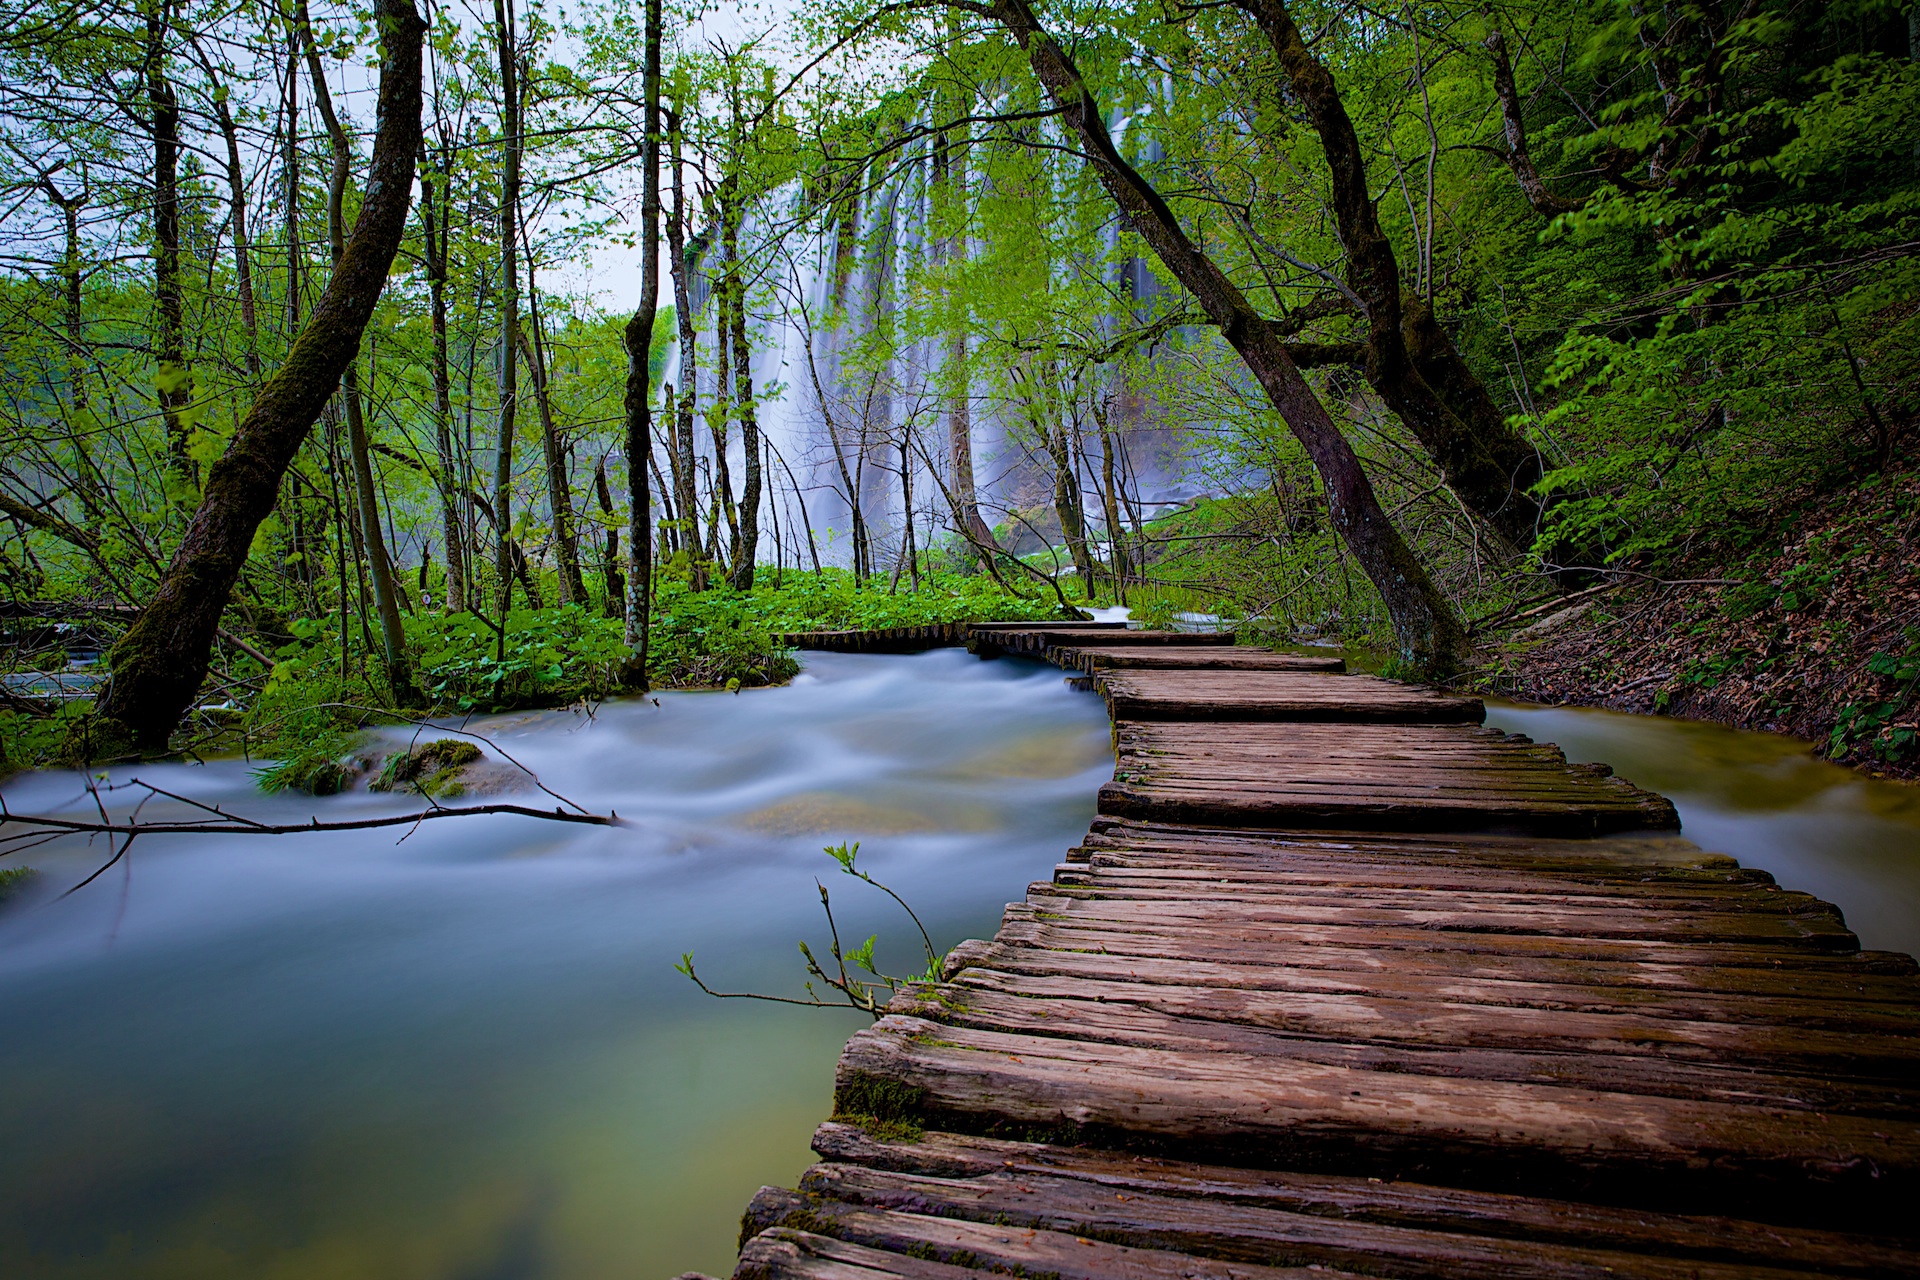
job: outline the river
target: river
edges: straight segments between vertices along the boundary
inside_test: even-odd
[[[864,1015],[703,998],[671,966],[688,949],[711,984],[799,994],[796,938],[824,942],[813,877],[826,878],[849,942],[878,931],[895,970],[913,966],[910,925],[874,892],[837,874],[821,844],[859,838],[862,862],[922,909],[939,945],[993,932],[1001,907],[1081,836],[1112,764],[1102,706],[1049,667],[946,650],[906,657],[812,655],[792,688],[612,702],[590,720],[562,710],[475,724],[570,799],[637,824],[618,831],[494,818],[442,822],[411,834],[142,839],[126,864],[64,902],[56,895],[99,865],[97,849],[36,849],[39,883],[0,910],[0,1267],[8,1279],[588,1280],[730,1270],[739,1211],[759,1184],[792,1183],[808,1161],[807,1136],[827,1111],[836,1053]],[[1489,722],[1560,744],[1676,799],[1690,836],[1839,903],[1868,946],[1920,951],[1920,792],[1823,764],[1792,740],[1670,720],[1493,703]],[[257,794],[244,761],[114,770],[268,819],[389,813],[406,802],[360,793],[325,800]],[[73,774],[13,778],[4,795],[16,811],[84,811]]]
[[[0,1275],[69,1279],[592,1280],[730,1270],[739,1213],[758,1185],[793,1182],[809,1160],[807,1138],[829,1107],[833,1061],[865,1015],[708,999],[672,969],[686,950],[712,985],[801,995],[796,940],[826,941],[813,878],[826,879],[849,943],[878,932],[893,971],[917,970],[910,923],[873,890],[839,874],[821,845],[861,839],[860,862],[917,906],[941,946],[994,931],[1002,907],[1086,831],[1098,785],[1112,775],[1106,717],[1096,696],[1070,691],[1055,668],[941,651],[906,658],[814,656],[791,688],[610,702],[589,722],[562,710],[475,724],[569,799],[638,824],[622,831],[496,817],[439,822],[413,833],[142,838],[121,866],[64,902],[55,895],[99,865],[98,850],[33,850],[40,881],[0,911]],[[241,760],[113,770],[260,818],[341,817],[407,808],[391,796],[260,796]],[[4,793],[16,812],[83,812],[73,774],[16,777]]]

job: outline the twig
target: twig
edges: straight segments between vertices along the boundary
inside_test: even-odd
[[[244,834],[279,835],[375,829],[405,825],[441,818],[505,814],[578,824],[625,827],[634,826],[616,814],[568,813],[557,807],[551,812],[522,805],[502,803],[459,807],[441,807],[408,814],[363,819],[322,822],[316,817],[305,823],[264,824],[225,814],[222,822],[96,822],[12,813],[0,814],[0,827],[19,825],[75,833],[137,836],[141,834]],[[0,837],[0,843],[40,834],[34,830]]]

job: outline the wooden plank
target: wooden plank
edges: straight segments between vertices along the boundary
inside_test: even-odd
[[[1046,656],[1058,665],[1089,672],[1102,669],[1171,668],[1213,670],[1318,672],[1336,674],[1347,671],[1346,660],[1336,657],[1316,657],[1276,653],[1269,650],[1244,646],[1148,646],[1116,647],[1084,642],[1050,648]]]
[[[1284,1264],[1424,1280],[1598,1280],[1623,1274],[1664,1280],[1733,1280],[1737,1277],[1802,1277],[1818,1273],[1738,1262],[1651,1257],[1626,1251],[1454,1234],[1393,1225],[1346,1221],[1271,1207],[1226,1203],[1203,1203],[1150,1189],[1116,1192],[1036,1168],[1016,1175],[1002,1171],[961,1179],[871,1169],[851,1164],[822,1164],[807,1171],[800,1189],[827,1202],[811,1220],[833,1230],[860,1230],[868,1242],[898,1247],[907,1241],[883,1236],[873,1229],[881,1213],[908,1213],[1024,1231],[1066,1228],[1077,1238],[1234,1264]]]
[[[1106,698],[1115,720],[1384,722],[1398,724],[1481,723],[1485,707],[1479,699],[1438,694],[1425,689],[1362,675],[1339,676],[1285,671],[1230,671],[1104,668],[1096,672],[1095,687]]]
[[[1013,1141],[934,1131],[911,1141],[879,1141],[855,1125],[827,1122],[814,1134],[813,1147],[826,1162],[955,1180],[1048,1178],[1075,1181],[1106,1194],[1174,1195],[1188,1201],[1285,1210],[1333,1222],[1391,1225],[1461,1237],[1567,1245],[1658,1257],[1785,1268],[1820,1275],[1905,1276],[1920,1272],[1920,1253],[1914,1242],[1788,1227],[1730,1218],[1676,1215],[1406,1182],[1233,1168],[1035,1142]],[[1531,1265],[1524,1253],[1512,1259],[1515,1266]],[[1630,1265],[1615,1274],[1639,1274]]]
[[[1679,817],[1669,801],[1591,767],[1566,765],[1556,752],[1470,728],[1360,724],[1236,724],[1230,734],[1208,732],[1206,724],[1127,722],[1118,728],[1116,776],[1099,794],[1102,815],[1154,822],[1241,827],[1263,826],[1435,831],[1506,827],[1547,835],[1594,835],[1633,829],[1676,829]],[[1428,752],[1417,764],[1409,753]],[[1299,677],[1329,683],[1332,677]]]
[[[1083,904],[1073,913],[1076,920],[1202,920],[1250,928],[1281,924],[1325,924],[1358,927],[1408,928],[1441,932],[1532,934],[1578,938],[1760,945],[1802,945],[1834,952],[1858,951],[1858,940],[1837,916],[1736,915],[1533,905],[1507,910],[1452,906],[1439,894],[1434,902],[1411,905],[1392,899],[1377,901],[1358,893],[1344,900],[1312,902],[1272,896],[1240,899],[1216,893],[1201,901],[1182,895],[1127,899],[1079,892],[1072,887],[1038,883],[1030,887],[1029,901],[1042,910],[1060,911],[1066,902]]]
[[[1611,962],[1642,967],[1642,972],[1755,968],[1783,975],[1798,971],[1863,983],[1880,972],[1872,962],[1875,954],[1817,950],[1803,941],[1760,943],[1691,938],[1667,939],[1473,930],[1443,931],[1417,925],[1390,925],[1383,922],[1298,920],[1282,921],[1210,920],[1203,916],[1149,910],[1101,911],[1095,901],[1064,899],[1040,894],[1041,885],[1027,902],[1008,905],[1002,932],[1020,922],[1098,932],[1095,936],[1187,938],[1219,948],[1288,948],[1286,954],[1294,963],[1315,964],[1323,953],[1374,948],[1384,951],[1424,953],[1429,958],[1451,954],[1506,963],[1515,957],[1576,963]]]
[[[1184,922],[1163,925],[1043,919],[1028,904],[1014,904],[995,942],[970,941],[953,948],[951,964],[983,963],[1001,946],[1037,954],[1220,963],[1222,956],[1272,973],[1273,982],[1304,981],[1299,974],[1350,973],[1362,984],[1376,974],[1425,975],[1474,983],[1510,982],[1651,992],[1702,992],[1755,997],[1756,1010],[1775,1000],[1816,1003],[1822,1007],[1862,1003],[1909,1009],[1920,1003],[1911,974],[1888,975],[1870,968],[1873,953],[1832,955],[1808,950],[1665,944],[1623,945],[1611,940],[1464,934],[1437,937],[1424,932],[1295,926],[1256,931]],[[1848,1015],[1835,1008],[1836,1023]]]
[[[1641,1095],[1687,1101],[1709,1101],[1776,1110],[1914,1121],[1918,1113],[1909,1073],[1819,1071],[1789,1063],[1737,1063],[1543,1044],[1451,1044],[1439,1039],[1343,1038],[1165,1012],[1144,1003],[1127,1007],[1092,1001],[1052,1001],[972,989],[901,999],[890,1011],[979,1031],[1081,1042],[1085,1046],[1116,1046],[1197,1053],[1223,1053],[1411,1078],[1428,1077]]]
[[[1117,896],[1219,896],[1214,889],[1239,899],[1254,893],[1291,898],[1338,898],[1359,890],[1377,898],[1396,893],[1410,900],[1446,889],[1456,901],[1524,907],[1545,897],[1568,906],[1630,906],[1653,903],[1673,912],[1776,912],[1788,915],[1835,915],[1840,909],[1811,895],[1770,885],[1659,881],[1596,881],[1487,869],[1464,871],[1450,867],[1383,867],[1257,869],[1206,862],[1166,865],[1146,860],[1123,860],[1105,853],[1087,862],[1065,862],[1054,868],[1054,885],[1101,890]]]
[[[886,1209],[869,1209],[765,1187],[749,1207],[742,1230],[768,1223],[772,1241],[791,1246],[803,1256],[866,1270],[768,1270],[767,1275],[866,1277],[895,1257],[921,1267],[944,1264],[941,1270],[877,1271],[932,1280],[994,1272],[1019,1276],[1053,1276],[1063,1280],[1325,1280],[1351,1273],[1286,1266],[1277,1267],[1208,1259],[1176,1252],[1128,1247],[1065,1232]]]
[[[1657,1017],[1602,996],[1583,1008],[1530,1006],[1484,999],[1464,1001],[1406,994],[1214,986],[1171,981],[1149,982],[1083,973],[1034,975],[975,966],[940,991],[956,1002],[950,1018],[964,1022],[967,1010],[1014,1006],[984,999],[987,994],[1017,998],[1029,1007],[1022,1012],[1068,1025],[1090,1015],[1089,1005],[1111,1006],[1122,1023],[1136,1010],[1343,1041],[1669,1057],[1677,1061],[1742,1065],[1759,1070],[1836,1074],[1894,1082],[1920,1080],[1920,1039],[1911,1025],[1827,1030],[1772,1021],[1698,1018],[1671,1009]]]
[[[775,1227],[756,1234],[742,1244],[734,1280],[880,1280],[889,1276],[908,1280],[978,1280],[978,1273],[966,1267],[931,1261],[912,1254],[895,1253],[846,1243],[835,1238]]]
[[[967,642],[969,649],[985,657],[1005,652],[1040,657],[1059,647],[1096,641],[1101,647],[1124,648],[1174,648],[1186,650],[1196,647],[1230,648],[1236,641],[1232,632],[1195,633],[1103,627],[1084,624],[1029,624],[1016,627],[970,629]]]
[[[1783,1220],[1872,1221],[1908,1208],[1920,1183],[1920,1126],[1894,1120],[1577,1088],[1360,1070],[1259,1053],[1157,1049],[982,1031],[891,1014],[849,1040],[836,1076],[836,1103],[843,1114],[869,1113],[875,1097],[914,1099],[906,1113],[931,1127],[1053,1129],[1108,1146],[1133,1146],[1265,1167],[1445,1181],[1488,1190],[1519,1190],[1708,1212],[1746,1204]]]
[[[956,1270],[1154,1277],[1362,1274],[1437,1277],[1904,1275],[1920,1273],[1920,1245],[1808,1230],[1900,1221],[1920,1189],[1920,968],[1909,957],[1863,952],[1834,907],[1680,838],[1672,804],[1552,747],[1480,726],[1477,701],[1326,669],[1334,663],[1230,646],[1233,637],[1027,623],[965,629],[977,652],[1031,652],[1091,674],[1113,712],[1116,770],[1085,841],[1005,915],[997,939],[954,948],[945,984],[902,990],[881,1020],[849,1041],[836,1077],[836,1111],[914,1141],[880,1143],[844,1125],[823,1126],[801,1192],[763,1191],[749,1215],[741,1275],[946,1278]],[[1674,1216],[1671,1210],[1744,1213],[1766,1222]]]
[[[1188,955],[1173,957],[1001,943],[967,943],[949,953],[950,974],[963,975],[964,966],[1028,976],[1146,983],[1227,991],[1267,991],[1432,1003],[1433,1008],[1464,1004],[1597,1013],[1629,1011],[1639,1016],[1730,1023],[1760,1023],[1838,1031],[1910,1036],[1920,1034],[1920,1005],[1900,1000],[1840,1001],[1780,990],[1784,983],[1773,983],[1766,1000],[1747,999],[1753,992],[1731,993],[1598,981],[1593,962],[1561,967],[1561,981],[1538,981],[1512,974],[1435,972],[1418,954],[1385,953],[1359,971],[1295,965],[1272,955],[1225,960]],[[1125,935],[1083,934],[1084,940],[1121,943]]]

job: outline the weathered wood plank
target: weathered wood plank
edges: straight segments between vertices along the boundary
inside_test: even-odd
[[[1087,974],[1032,974],[976,967],[958,976],[941,994],[955,1002],[952,1017],[961,1018],[960,1008],[988,1007],[984,994],[1019,998],[1031,1006],[1026,1012],[1068,1025],[1089,1015],[1088,1005],[1112,1006],[1120,1021],[1143,1009],[1177,1018],[1222,1022],[1326,1039],[1479,1048],[1534,1049],[1564,1053],[1625,1054],[1747,1066],[1754,1068],[1920,1082],[1920,1038],[1911,1024],[1829,1030],[1780,1022],[1690,1017],[1674,1009],[1658,1017],[1602,998],[1581,1007],[1547,1007],[1402,995],[1203,985],[1171,981],[1150,982]]]
[[[1628,1275],[1667,1280],[1732,1280],[1736,1277],[1774,1278],[1815,1274],[1802,1270],[1704,1260],[1651,1257],[1626,1251],[1467,1236],[1391,1225],[1337,1220],[1275,1208],[1227,1203],[1196,1204],[1190,1199],[1145,1189],[1117,1193],[1038,1170],[955,1179],[870,1169],[858,1165],[824,1164],[807,1171],[801,1190],[828,1202],[815,1216],[843,1230],[840,1205],[974,1222],[1021,1230],[1066,1230],[1083,1239],[1232,1263],[1322,1267],[1338,1272],[1387,1273],[1410,1280],[1593,1280]],[[871,1231],[872,1216],[850,1217]]]
[[[1053,1001],[965,988],[902,1001],[893,1011],[979,1031],[1080,1041],[1087,1045],[1203,1053],[1230,1053],[1403,1077],[1434,1077],[1616,1093],[1913,1122],[1918,1116],[1910,1074],[1815,1072],[1790,1064],[1725,1062],[1533,1043],[1519,1046],[1325,1036],[1166,1012],[1143,1003],[1127,1007],[1090,1001]]]
[[[1180,895],[1121,898],[1043,882],[1030,886],[1029,901],[1042,910],[1058,911],[1068,902],[1079,904],[1073,913],[1076,920],[1198,920],[1249,927],[1283,924],[1324,924],[1516,935],[1533,934],[1587,939],[1801,945],[1834,952],[1858,951],[1858,940],[1837,915],[1801,916],[1609,909],[1537,904],[1505,909],[1449,906],[1448,895],[1435,895],[1433,901],[1411,905],[1390,899],[1381,902],[1358,892],[1343,900],[1315,902],[1268,895],[1240,899],[1219,892],[1202,901]]]
[[[831,1239],[866,1250],[910,1258],[919,1263],[946,1263],[942,1272],[901,1272],[930,1280],[952,1274],[979,1277],[983,1271],[1022,1276],[1055,1276],[1063,1280],[1326,1280],[1351,1274],[1304,1266],[1269,1266],[1218,1260],[1152,1248],[1137,1248],[1036,1226],[973,1222],[963,1218],[892,1209],[864,1208],[816,1196],[764,1187],[749,1207],[742,1229],[768,1223],[783,1238],[821,1257],[834,1257],[824,1241]],[[870,1267],[877,1263],[872,1253],[842,1253],[834,1260]],[[806,1230],[820,1243],[794,1240],[795,1228]],[[820,1272],[797,1272],[812,1277]]]
[[[1103,669],[1173,668],[1222,671],[1284,671],[1338,674],[1347,671],[1345,659],[1277,653],[1266,649],[1238,646],[1106,646],[1096,640],[1052,647],[1046,653],[1048,660],[1067,668],[1090,672]]]
[[[1290,1211],[1335,1223],[1369,1223],[1502,1241],[1522,1249],[1527,1242],[1546,1242],[1669,1258],[1788,1268],[1823,1275],[1906,1276],[1920,1269],[1920,1253],[1911,1242],[1781,1226],[1727,1218],[1676,1215],[1406,1182],[1233,1168],[1050,1144],[929,1131],[914,1141],[879,1141],[853,1125],[827,1122],[814,1134],[813,1147],[826,1162],[949,1179],[1024,1179],[1035,1176],[1081,1182],[1104,1193],[1167,1195],[1198,1204],[1217,1203]],[[1516,1267],[1529,1265],[1524,1253],[1513,1260]]]
[[[1810,1230],[1898,1221],[1920,1189],[1920,968],[1908,957],[1862,952],[1836,908],[1678,837],[1671,803],[1542,743],[1478,726],[1478,702],[1329,670],[1329,662],[1231,647],[1232,637],[1023,622],[964,631],[977,653],[1028,652],[1089,673],[1113,712],[1116,768],[1086,840],[1006,914],[996,940],[955,947],[944,984],[903,991],[880,1021],[848,1042],[836,1079],[836,1110],[896,1134],[929,1124],[949,1131],[882,1144],[845,1125],[824,1125],[801,1193],[765,1190],[749,1214],[741,1275],[939,1279],[988,1271],[1148,1277],[1384,1274],[1417,1277],[1920,1275],[1920,1244]],[[1672,1210],[1755,1215],[1757,1222],[1673,1215]]]
[[[1765,1000],[1753,1000],[1750,992],[1722,993],[1600,980],[1593,962],[1560,966],[1560,982],[1489,973],[1483,964],[1472,973],[1440,972],[1405,953],[1368,953],[1371,962],[1363,971],[1304,967],[1289,963],[1293,954],[1242,956],[1237,948],[1227,952],[1231,960],[1189,955],[1173,957],[1010,944],[1006,942],[964,944],[949,954],[950,971],[964,980],[966,967],[1019,975],[1103,982],[1132,982],[1220,991],[1259,991],[1403,1001],[1422,1009],[1466,1005],[1591,1013],[1631,1013],[1645,1017],[1909,1036],[1920,1035],[1920,1006],[1902,1000],[1851,1001],[1801,996],[1776,979]],[[1082,934],[1082,940],[1124,944],[1124,935]]]
[[[1909,1205],[1920,1184],[1920,1127],[1902,1121],[1578,1088],[1361,1070],[1257,1053],[1156,1049],[984,1031],[891,1014],[850,1039],[836,1075],[837,1110],[870,1114],[879,1081],[890,1098],[913,1097],[908,1115],[940,1128],[1051,1129],[1106,1145],[1137,1145],[1261,1166],[1445,1181],[1490,1190],[1520,1189],[1706,1212],[1747,1204],[1785,1220],[1871,1221]]]
[[[1115,720],[1381,722],[1397,724],[1481,723],[1485,705],[1477,698],[1450,696],[1369,676],[1353,675],[1330,677],[1322,674],[1281,671],[1228,671],[1104,668],[1095,672],[1095,688],[1106,699]]]
[[[1139,938],[1182,939],[1223,951],[1243,948],[1283,950],[1290,962],[1305,965],[1341,963],[1340,956],[1370,948],[1392,955],[1415,953],[1434,963],[1511,963],[1515,960],[1630,964],[1648,973],[1690,970],[1723,972],[1729,979],[1746,968],[1780,975],[1807,974],[1809,981],[1833,979],[1868,990],[1867,983],[1881,977],[1911,981],[1911,959],[1898,955],[1884,968],[1878,961],[1882,953],[1817,950],[1803,942],[1768,943],[1600,937],[1532,932],[1452,931],[1364,922],[1211,920],[1203,915],[1179,915],[1156,910],[1100,912],[1097,900],[1066,899],[1036,892],[1030,901],[1008,905],[1002,937],[1021,923],[1076,930],[1095,945],[1144,945]],[[1887,986],[1872,988],[1897,993],[1901,989]]]

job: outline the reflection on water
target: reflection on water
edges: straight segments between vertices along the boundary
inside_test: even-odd
[[[1920,954],[1920,787],[1875,780],[1814,757],[1807,743],[1781,735],[1739,731],[1701,722],[1574,708],[1547,708],[1489,700],[1488,724],[1562,746],[1571,761],[1606,761],[1622,777],[1671,797],[1680,812],[1685,836],[1707,848],[1733,855],[1745,865],[1768,870],[1785,887],[1807,891],[1838,905],[1865,947]]]
[[[32,853],[42,883],[0,911],[0,1273],[18,1278],[577,1280],[730,1270],[739,1211],[759,1184],[792,1183],[808,1160],[807,1137],[828,1108],[833,1060],[863,1016],[705,1000],[670,968],[690,948],[715,986],[797,991],[795,938],[821,935],[812,878],[833,870],[820,845],[860,838],[863,862],[920,908],[941,944],[992,933],[1003,905],[1083,833],[1112,762],[1099,700],[1068,691],[1056,669],[944,651],[909,657],[814,656],[793,688],[611,703],[589,724],[561,711],[478,724],[565,796],[637,822],[629,832],[490,818],[437,823],[411,834],[143,838],[125,864],[64,903],[54,896],[97,866],[98,850],[47,847]],[[255,794],[242,761],[139,768],[155,784],[277,820],[398,811],[405,800],[359,794],[320,801]],[[905,923],[874,892],[843,878],[833,889],[844,933],[895,940],[894,969],[918,968]],[[78,810],[72,774],[14,778],[5,798],[18,811]]]

